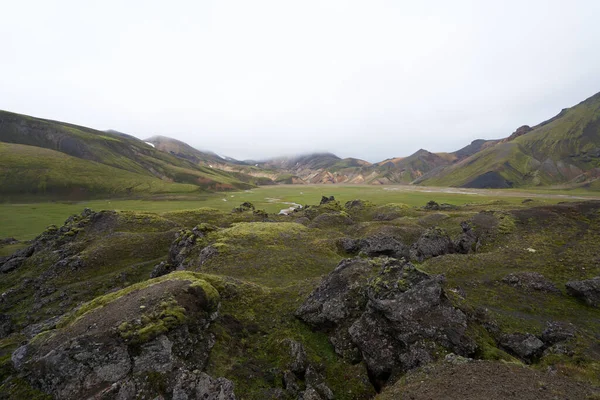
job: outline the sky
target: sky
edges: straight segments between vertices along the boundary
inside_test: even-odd
[[[311,0],[127,1],[1,0],[0,109],[102,129],[114,129],[143,139],[158,134],[182,140],[197,148],[240,159],[255,159],[328,150],[342,157],[354,157],[372,161],[408,155],[421,148],[436,152],[454,151],[479,138],[489,139],[506,137],[522,124],[534,125],[600,91],[600,0],[457,1]]]

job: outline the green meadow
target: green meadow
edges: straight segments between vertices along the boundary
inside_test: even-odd
[[[50,225],[61,225],[68,216],[80,212],[87,207],[96,211],[103,210],[143,211],[161,214],[165,212],[196,209],[202,207],[230,210],[245,201],[251,202],[259,209],[263,209],[269,213],[277,213],[282,209],[289,207],[288,202],[304,205],[318,204],[322,196],[333,196],[342,203],[355,199],[368,200],[376,204],[403,203],[413,207],[424,206],[429,200],[457,205],[466,204],[483,204],[488,203],[512,205],[520,204],[527,198],[534,199],[537,204],[551,204],[563,201],[570,201],[586,199],[600,199],[600,194],[585,191],[531,190],[496,190],[441,188],[429,188],[409,186],[325,185],[278,185],[266,186],[244,191],[191,195],[164,195],[145,198],[92,200],[73,202],[54,201],[50,202],[6,203],[0,204],[0,237],[14,237],[20,240],[32,239]]]

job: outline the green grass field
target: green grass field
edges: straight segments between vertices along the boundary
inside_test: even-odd
[[[369,200],[377,204],[396,203],[404,203],[410,206],[423,206],[430,200],[457,205],[471,203],[485,203],[501,201],[507,204],[519,204],[526,198],[533,198],[540,203],[556,203],[560,201],[600,198],[597,193],[581,191],[531,190],[463,190],[443,188],[427,188],[408,186],[359,186],[325,185],[279,185],[267,186],[245,191],[209,194],[193,196],[165,196],[144,200],[127,200],[119,199],[70,202],[9,203],[0,204],[0,237],[14,237],[20,240],[27,240],[33,238],[51,224],[61,225],[68,216],[80,212],[86,207],[96,210],[120,210],[143,211],[158,213],[207,207],[229,210],[245,201],[250,201],[259,209],[263,209],[269,213],[277,213],[282,209],[289,207],[285,202],[303,204],[318,204],[322,196],[334,196],[342,203],[355,199]]]

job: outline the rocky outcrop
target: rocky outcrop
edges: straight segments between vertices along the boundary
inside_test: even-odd
[[[533,359],[541,354],[544,347],[544,342],[532,334],[526,333],[517,333],[513,334],[506,334],[502,336],[499,341],[500,346],[509,352],[526,361],[532,361]]]
[[[437,228],[431,228],[424,232],[418,240],[410,247],[410,256],[411,260],[415,260],[421,262],[428,258],[435,257],[446,254],[450,254],[455,252],[454,243],[443,229],[435,227]]]
[[[364,253],[366,256],[373,257],[385,256],[399,259],[402,258],[408,259],[409,255],[409,248],[403,243],[391,236],[381,235],[376,235],[360,240],[359,245],[360,251]]]
[[[1,314],[0,315],[0,339],[2,339],[6,337],[13,332],[14,328],[14,326],[11,319],[9,315]]]
[[[439,276],[430,276],[418,270],[410,263],[393,259],[381,259],[369,261],[361,259],[348,259],[341,262],[333,272],[329,274],[296,312],[297,316],[315,329],[327,332],[337,353],[355,361],[363,359],[376,386],[382,384],[393,374],[405,372],[436,360],[439,348],[444,348],[459,355],[468,356],[475,351],[475,344],[466,334],[467,318],[464,313],[451,305],[442,287],[443,278]]]
[[[206,281],[175,273],[170,280],[152,281],[138,289],[124,289],[114,295],[95,300],[92,304],[102,305],[61,324],[62,328],[41,334],[12,354],[13,365],[34,387],[59,399],[84,398],[107,398],[130,399],[142,397],[151,398],[160,395],[181,399],[207,398],[216,399],[233,399],[233,384],[224,378],[214,379],[202,373],[215,340],[207,330],[218,309],[218,292]]]
[[[475,252],[478,250],[480,243],[480,239],[476,233],[472,228],[471,224],[465,221],[460,223],[462,232],[454,241],[454,249],[456,253],[465,254]]]
[[[526,290],[540,291],[550,293],[560,293],[560,290],[549,280],[539,273],[535,272],[516,272],[508,275],[502,279],[502,282],[510,286]]]
[[[322,205],[335,202],[336,201],[334,196],[328,196],[330,197],[325,196],[322,196],[320,203],[320,205]]]
[[[173,266],[173,268],[179,270],[187,268],[186,260],[190,255],[198,239],[204,237],[204,233],[196,227],[191,230],[186,229],[179,231],[176,238],[171,245],[169,249],[167,263]]]
[[[595,277],[589,280],[575,281],[570,281],[566,283],[566,288],[568,294],[579,299],[583,301],[587,304],[594,307],[600,307],[600,277]]]

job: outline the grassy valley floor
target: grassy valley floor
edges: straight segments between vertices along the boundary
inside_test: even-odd
[[[195,195],[164,195],[138,199],[121,199],[89,200],[78,202],[45,201],[41,202],[5,203],[0,205],[0,238],[13,237],[19,240],[30,240],[51,224],[60,225],[69,216],[79,212],[86,207],[95,210],[116,210],[161,213],[209,207],[228,212],[234,207],[245,201],[253,202],[257,209],[262,209],[269,213],[277,213],[282,209],[289,207],[289,203],[296,203],[301,205],[318,203],[321,196],[333,196],[342,203],[358,198],[378,204],[393,203],[402,203],[411,206],[422,206],[430,200],[456,205],[489,203],[495,201],[501,201],[507,204],[517,205],[522,203],[524,199],[534,199],[537,204],[553,204],[563,201],[600,199],[600,193],[581,190],[553,190],[549,189],[509,190],[465,189],[434,187],[351,185],[276,185],[235,192]]]

